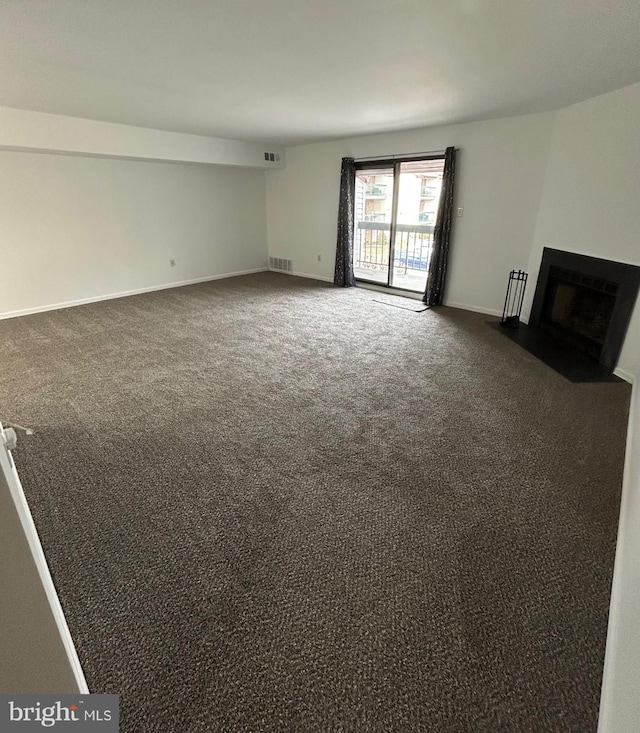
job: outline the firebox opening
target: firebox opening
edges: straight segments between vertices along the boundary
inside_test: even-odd
[[[580,273],[552,266],[549,273],[540,322],[540,327],[565,341],[596,360],[600,357],[614,309],[618,287],[616,283],[584,275]]]

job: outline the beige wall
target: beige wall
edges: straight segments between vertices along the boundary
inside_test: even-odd
[[[267,263],[266,222],[263,172],[247,169],[0,151],[0,256],[2,263],[0,298],[0,315],[152,288],[198,279],[265,268]],[[170,266],[169,259],[176,259],[175,267]]]

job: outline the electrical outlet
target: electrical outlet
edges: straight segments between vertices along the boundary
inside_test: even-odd
[[[170,259],[169,262],[170,266],[173,267],[176,265],[176,260],[174,259]]]
[[[462,217],[463,216],[464,208],[462,207],[458,207],[457,210],[457,215],[458,217]]]

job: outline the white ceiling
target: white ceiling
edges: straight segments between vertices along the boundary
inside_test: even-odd
[[[0,105],[191,133],[286,144],[550,110],[640,81],[640,2],[636,0],[0,0]]]

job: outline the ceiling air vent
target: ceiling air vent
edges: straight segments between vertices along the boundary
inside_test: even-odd
[[[279,153],[271,152],[266,152],[265,151],[264,156],[265,161],[272,162],[278,162],[280,159],[280,155]]]
[[[289,273],[293,272],[293,265],[292,260],[283,258],[269,256],[269,269]]]

